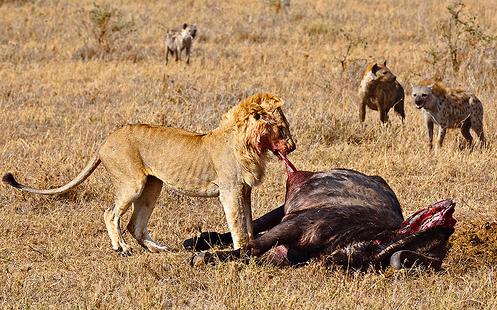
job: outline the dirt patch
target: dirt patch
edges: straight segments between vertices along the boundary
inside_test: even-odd
[[[482,265],[495,265],[497,262],[497,221],[490,222],[478,221],[470,221],[468,222],[459,222],[456,226],[455,232],[450,239],[449,243],[451,247],[450,253],[448,258],[456,263],[462,263],[468,267],[478,267]]]

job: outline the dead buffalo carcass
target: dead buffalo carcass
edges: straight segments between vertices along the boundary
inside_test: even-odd
[[[195,254],[191,261],[193,265],[230,260],[253,256],[278,265],[293,265],[303,263],[316,258],[322,259],[327,263],[355,269],[364,269],[369,267],[383,268],[389,265],[397,269],[420,265],[439,269],[446,254],[447,242],[454,229],[456,221],[452,216],[456,204],[449,199],[441,201],[418,211],[404,221],[399,202],[394,192],[380,176],[369,176],[352,170],[338,169],[322,172],[312,172],[298,171],[288,162],[287,167],[288,174],[285,204],[258,219],[254,223],[255,232],[260,235],[248,244],[248,248],[244,250],[205,252]],[[184,242],[184,248],[198,251],[207,249],[214,245],[227,245],[231,243],[230,233],[221,234],[210,232],[204,232],[198,237],[189,239]]]

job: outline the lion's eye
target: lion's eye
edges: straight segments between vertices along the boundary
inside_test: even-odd
[[[259,113],[256,113],[254,116],[255,120],[259,120],[261,116]]]
[[[427,97],[427,94],[424,93],[420,96],[424,97]]]

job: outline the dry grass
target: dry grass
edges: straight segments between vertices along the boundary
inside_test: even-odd
[[[491,146],[483,151],[458,151],[459,131],[450,130],[443,149],[435,153],[428,153],[422,117],[408,98],[405,125],[391,112],[391,127],[381,128],[377,112],[368,111],[366,122],[359,124],[356,91],[363,60],[386,58],[405,87],[440,70],[424,61],[428,48],[436,43],[437,24],[448,17],[445,1],[293,1],[288,13],[277,16],[261,2],[200,0],[156,2],[112,1],[127,20],[133,20],[136,30],[111,57],[84,62],[73,59],[73,53],[85,43],[89,34],[84,32],[93,1],[0,1],[0,172],[13,171],[21,181],[40,187],[60,185],[76,175],[107,134],[124,123],[139,122],[165,124],[203,132],[216,127],[222,113],[242,98],[259,91],[270,91],[287,100],[284,109],[299,147],[290,159],[301,169],[320,170],[335,167],[345,167],[383,176],[397,193],[406,214],[442,198],[453,197],[458,205],[455,216],[459,221],[444,272],[348,273],[326,269],[317,262],[301,268],[279,268],[234,263],[194,270],[187,265],[188,252],[148,254],[133,243],[135,256],[123,259],[112,252],[102,218],[103,211],[113,200],[107,173],[101,168],[75,191],[60,197],[47,198],[24,194],[0,185],[0,308],[141,308],[175,308],[250,309],[267,308],[480,309],[497,309],[496,226],[482,227],[483,223],[497,219],[497,133],[497,59],[494,45],[477,57],[467,59],[457,75],[448,70],[444,78],[448,84],[473,90],[484,103],[486,136]],[[178,248],[182,240],[196,233],[196,227],[223,232],[226,228],[218,200],[187,198],[165,191],[151,219],[151,233],[159,240]],[[185,22],[197,22],[199,31],[190,66],[173,62],[165,66],[161,43],[166,27],[176,27]],[[285,178],[283,164],[272,161],[265,181],[253,194],[253,210],[258,217],[283,201]],[[466,0],[467,8],[490,33],[497,33],[497,2]],[[367,48],[355,47],[345,72],[338,63],[348,43],[342,31],[367,40]]]

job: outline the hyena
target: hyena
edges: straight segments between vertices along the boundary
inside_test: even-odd
[[[169,52],[171,55],[175,55],[175,60],[177,61],[181,59],[181,53],[184,49],[187,57],[186,63],[189,64],[192,44],[197,32],[197,28],[195,24],[189,25],[185,23],[181,31],[173,30],[168,30],[165,37],[165,44],[166,62],[167,65],[168,61]]]
[[[483,107],[481,102],[473,93],[458,89],[452,89],[445,86],[441,81],[427,80],[423,80],[413,87],[412,93],[415,105],[417,109],[422,109],[425,117],[430,150],[432,149],[433,133],[433,127],[434,123],[439,124],[438,141],[438,146],[441,147],[448,128],[460,128],[462,135],[471,147],[473,139],[470,133],[470,127],[474,130],[478,137],[483,147],[486,143],[483,128]]]
[[[375,111],[379,111],[380,115],[380,121],[385,124],[388,120],[388,112],[393,107],[395,111],[401,118],[403,123],[405,117],[404,104],[404,90],[400,83],[397,81],[395,76],[386,65],[386,61],[382,64],[373,63],[367,66],[360,84],[359,91],[358,90],[360,101],[360,121],[363,122],[365,120],[366,106]]]

